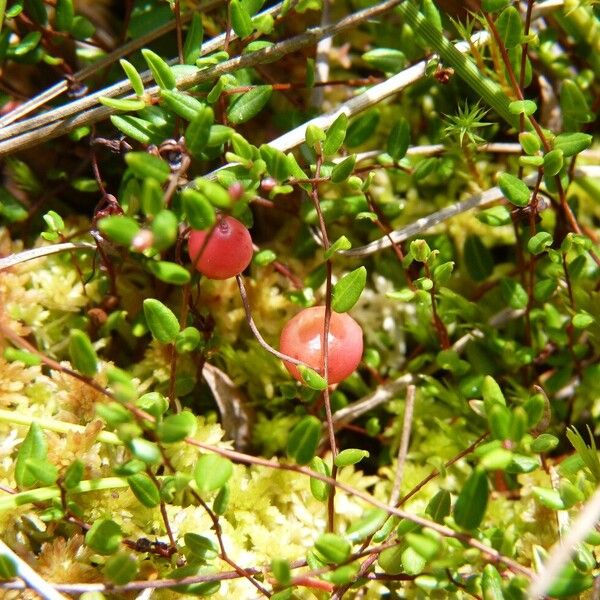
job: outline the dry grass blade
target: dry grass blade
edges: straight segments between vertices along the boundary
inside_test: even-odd
[[[80,250],[94,250],[97,248],[94,244],[82,242],[80,243],[67,242],[56,244],[35,248],[14,254],[8,256],[0,259],[0,271],[7,269],[22,263],[65,251]]]

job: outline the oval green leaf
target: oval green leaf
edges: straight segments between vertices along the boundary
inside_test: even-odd
[[[332,301],[331,306],[334,311],[338,313],[343,313],[349,311],[357,302],[366,284],[367,270],[362,266],[357,269],[347,274],[334,285],[332,292]]]

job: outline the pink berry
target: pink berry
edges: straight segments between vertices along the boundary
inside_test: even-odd
[[[323,338],[325,311],[325,306],[317,306],[302,310],[287,323],[282,331],[280,339],[280,352],[302,361],[322,374],[322,362]],[[329,384],[338,383],[354,372],[361,360],[363,351],[363,338],[361,326],[346,313],[341,314],[332,312],[330,322],[328,348]],[[285,366],[293,377],[301,381],[300,373],[295,365],[285,362]]]
[[[188,249],[192,263],[202,274],[211,279],[227,279],[241,273],[250,263],[253,253],[252,240],[247,228],[240,222],[231,216],[224,216],[218,220],[212,231],[208,230],[193,230],[189,236]]]

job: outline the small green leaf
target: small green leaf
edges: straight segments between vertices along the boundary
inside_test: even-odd
[[[118,550],[123,536],[121,528],[117,523],[109,519],[99,519],[94,521],[91,527],[85,535],[85,542],[87,546],[97,553],[104,555],[109,555],[113,554]]]
[[[83,462],[79,459],[75,459],[68,467],[63,478],[63,484],[66,490],[70,490],[76,487],[82,481],[85,470],[85,466]]]
[[[144,101],[140,99],[117,99],[106,97],[99,98],[100,103],[106,106],[115,110],[124,111],[138,111],[143,109],[147,106]]]
[[[487,564],[484,568],[481,583],[482,592],[484,600],[504,600],[504,596],[502,586],[502,579],[496,568],[492,564]]]
[[[511,414],[508,408],[500,404],[496,403],[486,409],[486,414],[488,419],[490,431],[493,438],[502,441],[510,438],[510,434]]]
[[[325,131],[321,128],[313,124],[309,124],[307,127],[305,136],[306,144],[311,148],[316,150],[317,146],[326,139],[326,135]]]
[[[266,164],[268,172],[273,178],[280,182],[288,179],[292,174],[290,167],[290,162],[285,154],[281,151],[266,144],[260,146],[260,155]]]
[[[55,21],[56,27],[59,31],[68,32],[72,26],[74,14],[73,0],[57,0],[55,14]]]
[[[517,100],[519,101],[514,101],[509,104],[509,111],[514,114],[524,114],[529,116],[535,113],[537,109],[537,105],[534,101],[528,100]],[[532,136],[536,139],[539,139],[533,133],[525,132],[519,135],[520,142],[522,137],[526,137],[524,138],[528,140],[528,136]]]
[[[40,460],[45,460],[47,455],[47,447],[44,434],[40,426],[34,422],[31,425],[26,436],[20,446],[16,457],[14,475],[16,483],[20,488],[33,486],[38,479],[31,473],[27,467],[27,462],[29,459]]]
[[[141,207],[144,213],[149,216],[154,216],[164,207],[163,192],[159,183],[155,179],[149,178],[143,180],[141,195]]]
[[[110,557],[107,561],[102,571],[109,581],[116,585],[125,585],[134,579],[137,574],[138,570],[137,562],[133,555],[127,552],[122,552]]]
[[[590,147],[593,139],[591,135],[583,133],[565,133],[557,136],[554,141],[554,149],[558,149],[562,151],[564,157],[569,157],[577,154]]]
[[[543,166],[544,160],[543,156],[535,155],[537,156],[519,156],[519,165],[525,167],[532,167],[537,168]]]
[[[488,480],[486,472],[480,469],[475,469],[466,481],[457,499],[454,509],[454,518],[458,526],[467,529],[474,529],[479,526],[484,516],[486,509],[488,500],[489,490]]]
[[[552,450],[557,447],[559,443],[559,439],[555,436],[547,433],[543,433],[533,440],[531,447],[531,451],[537,453],[548,452]]]
[[[58,477],[58,472],[57,467],[44,459],[28,458],[25,462],[27,472],[39,483],[44,486],[48,486],[54,484]]]
[[[20,201],[4,188],[0,186],[0,217],[9,223],[24,221],[28,216],[28,212]]]
[[[374,68],[387,73],[397,73],[403,68],[406,63],[406,56],[399,50],[391,48],[376,48],[363,54],[362,59]]]
[[[227,510],[230,496],[230,488],[225,484],[219,491],[213,503],[213,511],[218,515],[224,515]]]
[[[161,281],[175,285],[183,285],[187,283],[191,280],[191,276],[188,270],[183,266],[167,261],[148,261],[147,265],[148,269],[155,277]]]
[[[345,140],[346,146],[351,147],[359,146],[367,141],[374,133],[379,121],[379,112],[377,109],[373,109],[355,119],[348,127]]]
[[[443,523],[445,517],[449,515],[451,510],[451,494],[446,490],[440,490],[429,502],[426,508],[426,514],[430,516],[436,523]]]
[[[308,387],[312,389],[321,391],[327,388],[327,381],[313,369],[304,365],[298,365],[298,370],[301,376],[303,381]]]
[[[315,66],[315,60],[312,58],[307,58],[306,63],[305,88],[309,89],[313,89],[315,84],[315,75],[316,71]],[[308,145],[311,146],[311,144]]]
[[[345,113],[341,113],[335,120],[329,128],[326,134],[325,140],[322,147],[323,155],[327,157],[336,154],[341,147],[345,140],[348,123],[348,118]]]
[[[551,585],[547,589],[547,596],[555,598],[563,598],[574,597],[582,592],[591,588],[594,582],[594,577],[590,574],[585,574],[580,571],[570,561],[555,578]]]
[[[131,63],[124,59],[121,59],[119,62],[130,82],[134,91],[138,97],[142,97],[144,94],[144,85],[141,77],[137,70]]]
[[[318,445],[321,432],[321,423],[315,416],[306,416],[298,422],[289,434],[287,446],[287,454],[299,464],[304,465],[309,463],[315,455]]]
[[[502,298],[509,307],[516,310],[526,308],[528,301],[528,297],[527,293],[521,284],[515,280],[510,278],[502,278],[500,281],[500,290]]]
[[[558,174],[561,170],[563,166],[564,162],[564,156],[563,152],[560,148],[556,148],[552,150],[544,155],[544,171],[545,175],[554,176]]]
[[[157,54],[150,49],[144,48],[141,52],[156,82],[161,89],[172,89],[176,88],[176,79],[170,66]]]
[[[230,460],[216,454],[207,454],[201,456],[198,460],[194,472],[194,478],[198,487],[201,492],[208,492],[217,490],[223,487],[230,478],[233,473],[233,466]]]
[[[48,21],[48,17],[46,8],[44,4],[43,0],[25,0],[25,12],[30,16],[32,20],[40,25],[45,26]]]
[[[271,563],[271,569],[276,580],[282,585],[288,585],[291,580],[291,571],[290,566],[288,561],[284,559],[273,559]]]
[[[153,133],[149,128],[149,123],[135,117],[128,115],[121,116],[117,115],[112,115],[110,119],[113,125],[123,133],[141,143],[147,145],[151,144],[153,139]]]
[[[429,246],[425,240],[421,239],[416,239],[418,240],[413,240],[410,244],[410,255],[417,261],[423,263],[427,263],[431,255],[431,250]]]
[[[336,252],[343,250],[347,250],[352,247],[351,243],[346,236],[342,235],[325,251],[324,256],[326,260],[330,259]]]
[[[164,105],[179,116],[189,121],[193,121],[194,118],[203,111],[206,105],[188,94],[176,90],[169,90],[163,89],[161,92],[161,100]]]
[[[480,236],[475,234],[471,234],[466,237],[464,244],[463,251],[464,259],[468,274],[475,281],[483,281],[489,277],[492,273],[494,268],[494,261],[490,251],[481,240]]]
[[[331,307],[335,312],[342,313],[349,311],[357,302],[366,284],[367,270],[362,266],[357,269],[347,274],[343,277],[333,286]]]
[[[15,348],[9,346],[5,348],[3,355],[4,359],[9,362],[19,361],[23,363],[27,366],[36,366],[42,363],[41,357],[37,355],[27,351]]]
[[[169,402],[163,395],[158,392],[147,392],[136,400],[136,406],[154,416],[158,421],[168,408]]]
[[[207,537],[191,532],[184,535],[184,539],[186,547],[194,556],[204,560],[215,558],[218,554],[218,549],[214,542]]]
[[[583,93],[577,84],[572,79],[565,79],[561,85],[560,100],[561,110],[564,122],[564,128],[568,131],[577,130],[580,124],[591,122],[596,118],[590,109]]]
[[[72,25],[70,29],[70,32],[75,39],[82,41],[91,38],[95,33],[96,29],[93,23],[85,17],[81,15],[75,15]]]
[[[263,267],[269,265],[277,259],[277,255],[273,251],[269,249],[264,250],[260,251],[254,256],[253,261],[254,264],[260,267]]]
[[[183,203],[187,219],[190,224],[194,229],[201,230],[208,229],[214,225],[216,221],[215,209],[208,200],[205,195],[191,188],[185,188],[182,193]]]
[[[440,548],[440,543],[438,539],[417,533],[408,533],[405,539],[410,547],[427,561],[433,560],[439,552]]]
[[[352,465],[359,463],[363,458],[369,457],[369,452],[365,450],[356,449],[352,448],[353,449],[346,449],[340,452],[335,458],[334,462],[339,468]]]
[[[92,377],[97,373],[98,367],[98,359],[94,348],[88,336],[81,330],[75,329],[70,332],[69,353],[72,365],[78,371],[84,375]]]
[[[401,573],[407,573],[409,568],[409,564],[404,558],[403,554],[404,550],[402,546],[397,545],[390,548],[384,549],[380,554],[378,560],[378,564],[384,572],[390,575],[397,575]],[[421,563],[420,567],[424,567],[425,563],[421,557],[419,557]],[[419,568],[416,572],[420,572],[423,568]],[[409,548],[411,552],[415,551]]]
[[[227,117],[230,122],[236,125],[246,122],[258,114],[267,104],[272,94],[272,87],[269,85],[260,85],[243,94],[231,104],[227,112]]]
[[[140,472],[128,477],[127,481],[133,493],[140,503],[146,507],[151,508],[157,506],[160,502],[160,492],[151,478],[145,473]]]
[[[228,191],[219,184],[202,178],[197,178],[194,182],[196,188],[200,192],[208,199],[213,206],[220,209],[228,209],[232,204],[232,199]]]
[[[12,579],[17,576],[18,571],[17,566],[12,557],[8,554],[0,553],[0,580],[8,580]]]
[[[496,26],[502,40],[507,49],[512,48],[520,44],[523,33],[523,26],[521,16],[516,8],[512,6],[505,8],[496,20]]]
[[[134,438],[127,443],[128,448],[134,457],[150,465],[159,463],[162,458],[159,447],[155,443],[142,438]]]
[[[541,146],[541,142],[538,136],[531,132],[521,132],[519,135],[519,141],[525,152],[529,155],[534,155],[540,150]]]
[[[182,330],[177,336],[175,341],[175,345],[177,352],[182,353],[191,352],[199,346],[202,340],[200,332],[196,327],[189,326]]]
[[[172,343],[175,339],[180,330],[179,323],[176,316],[171,310],[158,300],[150,298],[143,301],[144,315],[152,336],[158,341],[162,343]]]
[[[153,247],[160,251],[165,250],[173,245],[177,238],[178,228],[179,223],[177,217],[171,210],[163,209],[155,215],[151,226],[153,237]]]
[[[559,486],[559,493],[566,509],[570,508],[582,502],[586,499],[584,494],[581,489],[566,479],[561,479]]]
[[[210,148],[215,147],[219,147],[228,141],[232,139],[234,131],[232,128],[222,125],[216,124],[210,126],[209,135],[206,146]]]
[[[157,427],[157,434],[160,441],[164,443],[173,443],[181,441],[190,436],[194,435],[197,425],[196,417],[189,410],[185,410],[180,413],[167,416]]]
[[[532,489],[532,493],[536,501],[547,508],[554,510],[564,510],[565,507],[564,503],[557,490],[549,489],[534,486]]]
[[[586,329],[596,321],[593,316],[586,312],[577,312],[572,318],[572,323],[575,328],[580,329]]]
[[[406,155],[410,142],[410,127],[408,122],[405,118],[401,118],[393,127],[390,133],[387,144],[387,151],[394,161],[398,162]]]
[[[507,173],[503,173],[499,178],[499,187],[506,198],[513,204],[520,207],[524,207],[529,203],[530,197],[530,190],[524,182],[516,177]]]
[[[184,61],[186,64],[195,65],[196,61],[200,57],[203,38],[203,29],[202,18],[200,12],[194,12],[186,35],[183,51]]]
[[[20,42],[14,47],[12,51],[14,56],[23,56],[29,53],[37,47],[42,37],[41,32],[37,31],[33,31],[25,35]]]
[[[331,489],[330,485],[318,479],[311,477],[310,484],[311,493],[315,499],[321,502],[325,502],[329,496]],[[331,475],[330,470],[326,462],[322,458],[315,456],[310,462],[310,468],[318,473],[329,477]]]
[[[503,205],[499,205],[482,211],[477,215],[478,220],[486,225],[495,226],[500,226],[508,224],[511,222],[511,214],[507,207]]]
[[[346,531],[345,533],[347,538],[354,543],[361,542],[381,529],[388,517],[387,513],[381,509],[371,509],[366,512],[364,516],[357,521],[354,521]]]
[[[156,156],[143,152],[129,152],[125,157],[125,161],[136,176],[142,179],[149,178],[153,178],[162,184],[169,178],[170,172],[170,168],[167,162]]]
[[[128,423],[132,420],[131,413],[123,406],[117,402],[111,402],[104,404],[97,404],[95,409],[98,416],[106,422],[109,427],[116,427],[121,424]]]
[[[485,405],[486,413],[493,404],[498,404],[506,406],[506,401],[500,387],[493,377],[488,375],[484,377],[481,387],[482,394]]]
[[[319,536],[315,543],[315,548],[327,564],[338,564],[347,560],[350,555],[351,549],[351,543],[346,539],[338,535],[331,533],[326,533]]]
[[[186,129],[185,134],[185,142],[187,150],[191,153],[194,158],[201,159],[202,152],[208,145],[213,127],[214,115],[212,108],[204,106],[202,110],[195,116]]]
[[[239,0],[230,0],[230,5],[231,24],[233,29],[238,36],[243,39],[250,35],[253,31],[253,27],[251,17],[245,8]]]
[[[221,581],[203,581],[205,582],[177,585],[170,586],[170,589],[179,593],[194,596],[209,596],[218,592],[221,585]],[[190,564],[176,569],[167,574],[167,578],[178,579],[200,576],[214,575],[215,570],[193,564]]]
[[[341,162],[334,166],[331,173],[331,181],[334,183],[340,183],[344,181],[349,177],[353,170],[356,162],[356,155],[351,155],[346,158]]]
[[[552,245],[553,241],[552,235],[549,232],[541,231],[528,240],[527,247],[529,252],[535,255],[539,255]]]

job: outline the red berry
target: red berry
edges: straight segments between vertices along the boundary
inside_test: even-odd
[[[245,226],[233,217],[226,216],[219,219],[213,230],[193,230],[189,236],[188,249],[192,263],[202,274],[211,279],[227,279],[241,273],[251,261],[253,253],[252,240],[250,234]]]
[[[280,352],[302,361],[314,369],[322,373],[322,362],[323,338],[325,311],[325,306],[318,306],[302,310],[287,323],[282,331],[280,341]],[[363,339],[361,326],[351,317],[345,313],[341,314],[332,312],[330,322],[328,348],[329,384],[338,383],[355,371],[362,357],[363,349]],[[300,373],[295,365],[285,362],[285,366],[294,378],[301,381]]]

